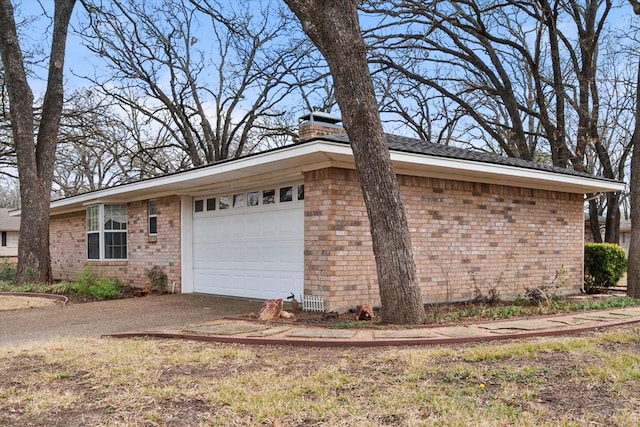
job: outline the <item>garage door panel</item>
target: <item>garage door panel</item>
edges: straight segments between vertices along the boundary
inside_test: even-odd
[[[194,216],[193,251],[194,292],[269,299],[286,297],[292,292],[299,296],[303,292],[304,248],[304,218],[302,202],[286,209],[256,210],[251,212],[249,207],[219,214]]]

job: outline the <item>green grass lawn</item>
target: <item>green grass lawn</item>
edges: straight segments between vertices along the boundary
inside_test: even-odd
[[[65,426],[69,425],[110,426],[519,426],[640,425],[640,326],[629,326],[571,337],[457,346],[341,349],[249,346],[190,342],[171,340],[55,339],[44,344],[0,347],[0,426]]]

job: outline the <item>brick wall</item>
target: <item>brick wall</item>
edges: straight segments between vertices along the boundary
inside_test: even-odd
[[[494,287],[503,299],[524,295],[526,289],[552,283],[563,284],[562,292],[578,291],[582,285],[583,229],[582,199],[579,195],[449,180],[398,176],[409,224],[421,291],[425,302],[458,301],[473,298],[476,292],[486,295]],[[308,172],[305,176],[305,294],[322,296],[328,309],[338,309],[369,302],[380,304],[368,221],[355,171],[332,168]]]
[[[180,238],[180,199],[176,195],[157,199],[157,215],[158,231],[157,236],[149,236],[147,226],[147,201],[127,203],[128,221],[128,261],[87,261],[86,234],[86,214],[84,210],[77,212],[53,216],[50,225],[52,267],[54,279],[63,280],[74,280],[78,272],[83,271],[85,265],[90,265],[94,271],[103,270],[106,275],[118,277],[122,282],[134,287],[143,287],[148,280],[146,271],[156,265],[160,266],[167,276],[170,292],[173,282],[177,282],[175,292],[180,292],[181,257]]]
[[[343,127],[339,125],[332,125],[325,123],[321,123],[305,122],[300,125],[298,133],[298,137],[300,141],[305,141],[310,139],[316,137],[333,134],[341,134],[346,132]]]

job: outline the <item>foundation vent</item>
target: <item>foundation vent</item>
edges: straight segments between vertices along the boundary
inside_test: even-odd
[[[303,306],[303,311],[324,312],[324,302],[322,298],[317,296],[304,296],[303,301],[302,308]]]

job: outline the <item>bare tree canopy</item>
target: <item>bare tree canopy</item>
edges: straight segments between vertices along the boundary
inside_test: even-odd
[[[455,143],[523,159],[544,162],[614,179],[624,180],[630,149],[628,134],[620,133],[619,129],[629,129],[631,115],[624,113],[628,100],[628,81],[620,64],[629,61],[612,53],[618,40],[609,23],[613,5],[611,0],[514,2],[476,1],[427,2],[415,0],[389,1],[368,0],[361,3],[361,9],[373,22],[365,32],[379,90],[383,97],[382,111],[396,116],[418,135],[433,142]],[[612,193],[591,201],[595,240],[601,239],[597,218],[607,210],[606,241],[618,242],[619,208],[621,194]],[[606,43],[608,54],[601,53]]]
[[[108,4],[85,1],[88,12],[84,38],[88,48],[105,62],[107,69],[102,76],[87,76],[101,92],[113,98],[120,104],[149,118],[156,129],[171,136],[171,144],[185,153],[193,167],[291,141],[300,111],[283,102],[305,86],[322,83],[323,77],[315,72],[308,53],[310,45],[291,24],[292,16],[281,9],[282,4],[270,2],[245,3],[209,1],[141,2],[130,0],[118,0]]]

